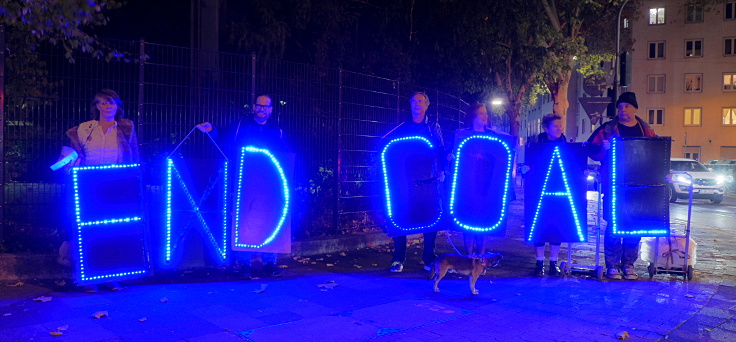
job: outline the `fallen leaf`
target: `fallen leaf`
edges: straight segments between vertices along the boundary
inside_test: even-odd
[[[148,318],[145,317],[141,318],[138,320],[140,322],[144,322],[148,320],[146,319]]]
[[[517,296],[521,296],[521,293],[516,293]]]
[[[253,292],[256,293],[261,293],[265,292],[265,290],[268,285],[269,284],[261,284],[261,285],[260,289],[254,289]]]
[[[55,283],[57,286],[61,286],[62,287],[66,285],[66,281],[64,280],[58,280],[56,281],[55,282]]]
[[[57,331],[67,331],[69,326],[68,325],[64,325],[64,326],[57,327]]]
[[[372,264],[373,267],[374,265],[374,267],[379,265],[377,264]]]
[[[160,299],[161,304],[162,303],[166,303],[168,302],[168,298],[164,297]]]
[[[317,262],[312,262],[309,264],[317,264]]]
[[[361,266],[356,264],[352,266],[355,268],[358,268],[359,269],[363,267]]]
[[[4,316],[6,317],[12,315],[12,313],[5,313]]]
[[[346,256],[348,255],[344,252],[340,252],[340,256]]]
[[[629,340],[630,338],[630,336],[628,332],[627,331],[623,331],[623,332],[618,333],[615,335],[616,339],[623,340]]]
[[[288,265],[285,265],[281,264],[283,265],[279,265],[276,267],[283,269],[288,268]]]
[[[332,267],[336,265],[328,263],[327,263],[326,266],[328,267]]]
[[[322,284],[317,284],[317,287],[321,289],[322,291],[333,290],[337,285],[336,283],[332,282],[328,283]]]
[[[690,298],[694,298],[694,295],[690,294],[686,294],[685,297]]]
[[[259,277],[252,277],[251,280],[258,280],[261,278]]]
[[[333,255],[330,254],[326,254],[326,257],[330,257]]]
[[[34,301],[43,302],[48,302],[52,300],[52,297],[50,296],[41,296],[33,299]]]
[[[92,316],[97,319],[105,317],[108,317],[108,312],[106,311],[98,311]]]
[[[704,329],[706,332],[709,332],[713,330],[711,329],[708,328]]]
[[[19,282],[16,283],[11,285],[7,285],[7,286],[12,287],[16,287],[25,285],[24,283],[19,281]]]
[[[314,260],[320,261],[323,261],[325,259],[323,258],[318,258]]]
[[[54,331],[49,333],[51,334],[49,335],[54,336],[62,336],[63,334],[62,332]]]

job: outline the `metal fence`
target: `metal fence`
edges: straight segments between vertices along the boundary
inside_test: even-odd
[[[0,49],[11,52],[0,58],[0,85],[5,91],[1,122],[3,135],[0,140],[3,191],[0,236],[3,241],[2,250],[13,252],[48,252],[57,246],[67,210],[63,195],[67,180],[61,172],[52,172],[48,166],[56,160],[61,146],[66,144],[65,130],[89,119],[90,99],[99,89],[115,89],[123,99],[126,116],[136,122],[148,197],[149,221],[153,230],[159,226],[159,195],[163,180],[164,160],[198,123],[209,121],[216,125],[225,125],[243,115],[249,115],[257,93],[270,93],[275,103],[273,117],[279,120],[287,143],[297,156],[293,187],[295,206],[292,222],[294,236],[299,237],[341,234],[376,228],[380,223],[380,209],[375,204],[380,197],[377,147],[380,137],[409,115],[408,98],[415,91],[425,91],[430,97],[429,119],[439,120],[447,139],[458,128],[466,105],[460,98],[434,90],[379,77],[336,69],[269,59],[258,60],[254,55],[240,55],[155,44],[143,41],[108,41],[109,46],[132,53],[130,57],[107,61],[80,54],[74,56],[75,62],[70,64],[61,50],[50,46],[31,52],[16,51],[0,38]],[[216,149],[205,135],[195,130],[176,152],[186,157],[204,158],[218,155]]]

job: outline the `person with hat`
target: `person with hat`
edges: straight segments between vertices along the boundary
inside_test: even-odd
[[[587,141],[592,147],[590,151],[590,158],[601,162],[601,173],[607,172],[608,157],[612,139],[616,137],[655,137],[656,133],[647,123],[636,115],[638,108],[635,92],[623,92],[616,102],[617,116],[610,121],[604,123],[593,132]],[[610,279],[617,279],[637,280],[638,276],[635,271],[634,264],[638,257],[640,237],[626,238],[613,237],[607,224],[604,237],[604,250],[606,269],[606,277]],[[606,183],[608,178],[602,173],[604,206],[604,220],[610,221],[611,196],[607,195],[609,187]]]

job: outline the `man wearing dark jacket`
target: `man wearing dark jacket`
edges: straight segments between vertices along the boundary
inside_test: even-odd
[[[442,135],[439,124],[436,122],[429,123],[426,116],[426,111],[430,103],[427,95],[422,92],[415,92],[410,99],[410,103],[412,116],[384,136],[385,141],[398,137],[417,136],[421,136],[427,138],[435,147],[437,155],[434,164],[434,172],[437,181],[443,182],[445,177],[446,156],[444,151]],[[392,259],[391,272],[402,272],[404,263],[406,258],[406,248],[407,240],[406,236],[393,236],[395,250]],[[424,269],[430,271],[432,263],[436,257],[435,250],[436,232],[424,233],[424,244],[423,255]]]
[[[220,133],[216,127],[207,121],[196,126],[203,132],[211,134],[224,150],[225,155],[232,161],[237,161],[238,148],[247,145],[264,148],[274,151],[283,152],[289,151],[282,137],[282,132],[275,120],[270,120],[273,109],[271,95],[264,94],[258,96],[254,105],[252,119],[242,115],[239,120],[227,125]],[[266,275],[277,277],[283,276],[284,271],[276,267],[277,253],[262,253],[263,271]],[[241,265],[241,279],[251,279],[252,252],[239,252],[238,261]]]
[[[638,105],[635,94],[631,92],[626,92],[621,94],[616,103],[618,115],[611,120],[603,124],[593,132],[588,141],[593,147],[590,152],[590,158],[601,162],[601,172],[608,171],[608,159],[611,139],[618,137],[655,137],[656,133],[647,123],[635,115]],[[612,235],[607,223],[604,239],[604,252],[607,271],[606,276],[610,279],[622,279],[621,271],[623,271],[623,278],[629,280],[636,280],[639,276],[635,273],[634,265],[639,253],[639,246],[640,238],[619,238]],[[610,188],[604,183],[608,182],[607,176],[603,175],[604,211],[604,218],[610,222],[611,196],[607,192]]]

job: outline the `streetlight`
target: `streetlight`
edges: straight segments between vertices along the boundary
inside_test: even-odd
[[[503,103],[502,99],[498,98],[495,98],[491,101],[491,105],[495,106],[499,106],[503,104]]]
[[[617,22],[617,28],[616,49],[615,62],[615,66],[614,83],[613,81],[614,89],[614,102],[619,92],[619,85],[620,63],[619,59],[620,57],[620,44],[621,22],[621,16],[623,9],[629,0],[625,0],[621,5],[618,13]]]

